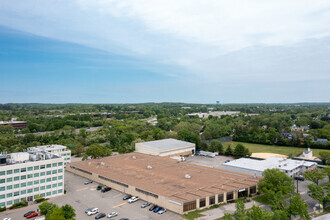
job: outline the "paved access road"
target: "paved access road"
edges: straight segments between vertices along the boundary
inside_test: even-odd
[[[76,220],[94,220],[96,215],[88,216],[84,213],[87,208],[94,207],[99,208],[99,212],[103,212],[107,213],[114,211],[119,213],[118,217],[112,218],[117,220],[124,217],[136,220],[149,220],[154,219],[173,220],[182,219],[180,215],[174,213],[169,211],[161,215],[149,211],[148,208],[139,208],[144,201],[140,200],[132,204],[129,204],[122,199],[125,194],[114,190],[104,193],[96,190],[98,183],[94,183],[87,185],[83,185],[86,179],[68,172],[66,170],[65,175],[65,188],[68,192],[65,195],[53,198],[49,200],[51,202],[61,206],[69,203],[76,211]],[[14,220],[21,220],[25,219],[23,216],[26,212],[38,209],[36,204],[35,204],[30,206],[15,210],[7,210],[4,212],[0,213],[0,220],[6,217],[10,217]],[[104,220],[109,218],[103,218]]]

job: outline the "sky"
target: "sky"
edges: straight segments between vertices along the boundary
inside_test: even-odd
[[[218,100],[222,103],[283,103],[306,102],[330,102],[330,0],[278,0],[274,1],[254,0],[78,0],[14,0],[0,0],[0,103],[127,103],[160,102],[214,103]]]

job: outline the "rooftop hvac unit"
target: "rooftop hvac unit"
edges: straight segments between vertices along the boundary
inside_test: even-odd
[[[148,165],[147,167],[148,169],[152,169],[152,166]]]
[[[105,165],[104,162],[100,162],[100,165]]]
[[[192,177],[188,174],[186,174],[185,177],[186,179],[190,179]]]
[[[136,157],[134,156],[132,156],[132,159],[136,159]]]
[[[284,166],[287,166],[287,164],[284,164]]]

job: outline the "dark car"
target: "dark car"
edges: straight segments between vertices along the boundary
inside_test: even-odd
[[[106,187],[102,189],[101,192],[104,193],[111,190],[111,187]]]
[[[99,219],[107,216],[106,215],[105,213],[104,213],[100,213],[94,217],[96,218],[94,219]]]
[[[156,213],[162,209],[164,208],[161,207],[157,207],[152,211],[155,213]]]
[[[101,190],[102,188],[102,186],[100,184],[98,187],[97,185],[97,190]]]
[[[149,211],[153,211],[154,209],[158,207],[159,206],[153,205],[149,208]]]
[[[24,217],[26,217],[32,213],[36,212],[34,211],[30,211],[26,213],[25,212]]]
[[[27,219],[32,218],[38,216],[38,213],[37,212],[33,212],[26,216]]]
[[[304,181],[306,179],[302,176],[295,176],[294,179],[300,181]]]
[[[121,218],[118,220],[130,220],[127,218]]]
[[[129,194],[128,194],[124,196],[123,199],[124,200],[130,199],[132,196]]]

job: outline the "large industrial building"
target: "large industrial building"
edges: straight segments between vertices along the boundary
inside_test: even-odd
[[[159,156],[181,155],[194,154],[196,149],[195,144],[193,143],[188,142],[174,139],[162,139],[164,140],[159,140],[146,142],[138,143],[135,144],[135,151],[140,153]]]
[[[27,151],[32,153],[39,152],[44,152],[53,154],[64,158],[64,166],[66,166],[66,164],[71,162],[71,150],[67,149],[67,147],[62,145],[42,145],[44,146],[30,147],[27,150]]]
[[[113,188],[119,191],[139,197],[144,200],[180,214],[196,209],[208,207],[212,205],[234,200],[241,197],[245,197],[249,195],[257,192],[257,188],[258,178],[253,176],[190,164],[182,162],[180,163],[165,157],[136,153],[131,153],[97,159],[69,163],[66,169],[71,172]]]
[[[64,158],[45,152],[19,152],[21,153],[3,154],[0,155],[0,207],[9,207],[23,200],[32,201],[39,195],[45,198],[53,197],[64,193]]]
[[[263,160],[258,160],[246,158],[242,158],[235,160],[222,164],[221,168],[225,170],[242,173],[251,175],[262,176],[263,171],[267,169],[277,168],[284,172],[289,176],[292,177],[303,174],[306,170],[310,170],[316,168],[316,163],[301,160],[297,160],[277,158],[273,157],[274,158],[270,158]]]
[[[14,128],[17,129],[26,128],[27,126],[27,122],[23,121],[0,121],[0,125],[10,125]]]

